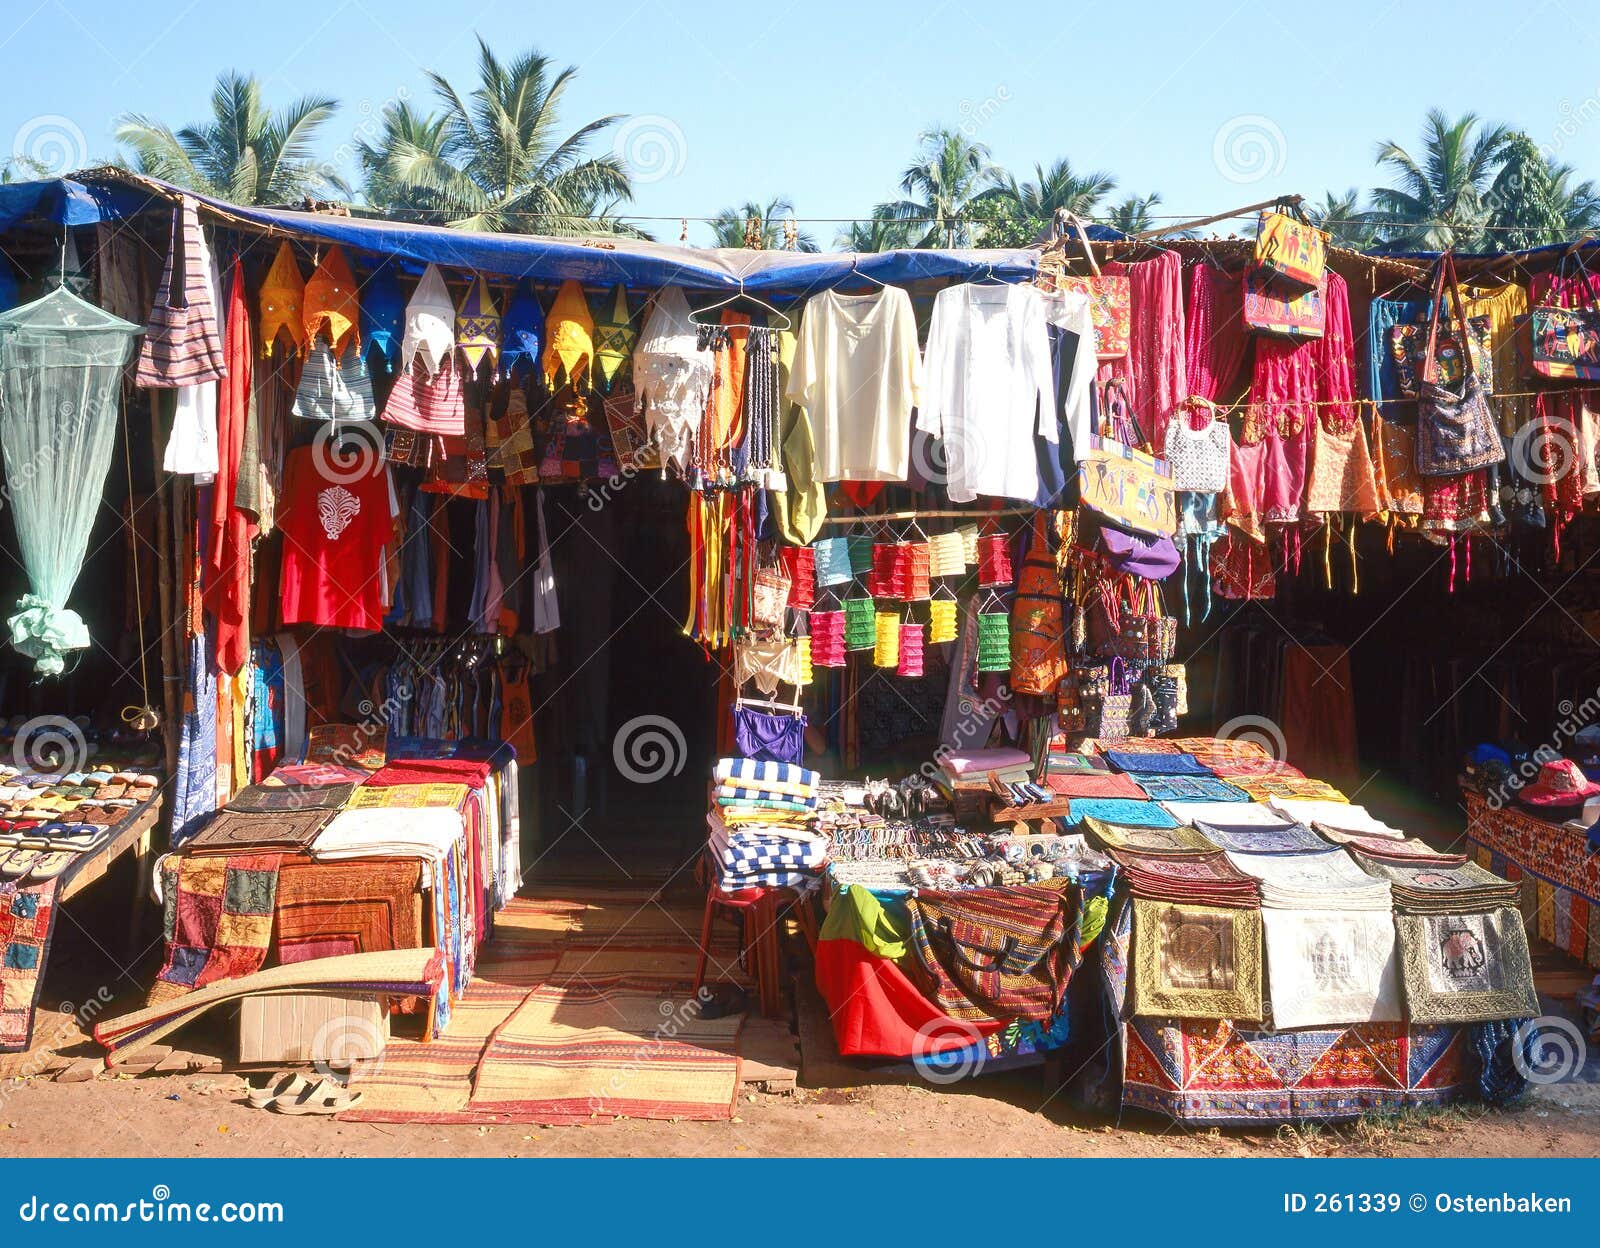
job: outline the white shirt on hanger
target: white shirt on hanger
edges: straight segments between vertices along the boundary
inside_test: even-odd
[[[1072,336],[1063,341],[1062,350],[1072,350],[1072,360],[1065,394],[1056,393],[1058,410],[1070,436],[1074,461],[1082,463],[1088,457],[1089,437],[1093,430],[1092,388],[1098,365],[1088,294],[1080,290],[1045,293],[1046,322]]]
[[[175,403],[173,424],[163,458],[165,472],[195,476],[195,485],[212,484],[219,469],[218,424],[219,382],[209,381],[194,385],[178,387],[174,392]],[[212,307],[216,309],[218,341],[225,339],[227,309],[219,297],[221,286],[220,276],[206,231],[199,231],[200,261],[209,289]]]
[[[869,294],[845,295],[830,290],[813,297],[805,305],[786,395],[803,409],[813,434],[815,481],[904,481],[908,475],[911,411],[919,402],[923,375],[914,314],[908,292],[893,286]]]
[[[948,472],[947,493],[952,502],[971,502],[979,495],[1032,501],[1040,491],[1034,432],[1054,445],[1058,440],[1044,296],[1032,284],[990,285],[968,283],[945,288],[935,298],[925,360],[925,379],[917,429],[943,437]]]

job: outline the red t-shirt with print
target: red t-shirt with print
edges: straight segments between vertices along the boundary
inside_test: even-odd
[[[281,584],[282,621],[286,624],[303,623],[364,630],[379,630],[383,618],[384,548],[392,537],[394,516],[388,468],[374,447],[351,456],[334,458],[325,448],[313,444],[290,451],[285,468],[283,498],[278,521],[284,539]]]

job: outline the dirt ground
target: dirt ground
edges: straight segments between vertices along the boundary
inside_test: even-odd
[[[898,1085],[743,1094],[732,1122],[708,1123],[608,1120],[581,1127],[475,1126],[395,1126],[282,1116],[248,1107],[238,1074],[107,1076],[77,1084],[22,1077],[0,1084],[0,1156],[330,1157],[817,1156],[981,1156],[1004,1157],[1333,1156],[1600,1157],[1600,1087],[1576,1084],[1537,1089],[1522,1105],[1499,1111],[1473,1106],[1328,1127],[1193,1131],[1155,1120],[1128,1120],[1119,1126],[1042,1098],[1036,1072],[994,1076],[957,1088]]]

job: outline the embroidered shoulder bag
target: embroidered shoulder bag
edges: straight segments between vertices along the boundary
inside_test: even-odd
[[[1467,340],[1464,307],[1452,255],[1447,252],[1437,263],[1428,341],[1419,383],[1416,465],[1422,476],[1454,476],[1504,461],[1505,452],[1469,351],[1463,353],[1464,376],[1459,394],[1440,383],[1436,351],[1442,310],[1446,297],[1445,280],[1448,273],[1454,313],[1459,325],[1461,342]]]
[[[1127,276],[1102,274],[1092,252],[1085,229],[1077,218],[1068,216],[1065,221],[1075,228],[1090,269],[1090,277],[1061,274],[1057,279],[1057,286],[1064,291],[1082,291],[1088,297],[1097,358],[1101,360],[1117,359],[1127,354],[1130,334],[1131,316],[1131,285]],[[1054,226],[1055,231],[1063,230],[1064,222],[1059,217]]]

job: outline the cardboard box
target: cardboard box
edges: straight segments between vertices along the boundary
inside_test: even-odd
[[[382,1054],[390,1035],[387,998],[350,996],[318,992],[287,992],[246,996],[241,1003],[239,1057],[241,1064],[320,1063],[341,1067]]]

